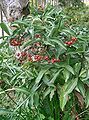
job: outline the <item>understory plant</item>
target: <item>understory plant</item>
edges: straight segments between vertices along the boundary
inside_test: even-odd
[[[89,6],[83,5],[84,6],[74,7],[70,6],[72,7],[65,7],[63,11],[64,11],[64,13],[68,16],[68,20],[67,23],[72,26],[76,26],[77,28],[77,26],[84,27],[88,28],[89,27],[89,23],[88,18],[89,20],[89,13],[88,15],[89,11]]]
[[[2,37],[4,39],[0,45],[0,103],[0,119],[5,120],[64,120],[80,120],[84,119],[89,120],[86,118],[88,109],[89,103],[89,29],[85,28],[73,26],[66,24],[69,17],[65,15],[62,10],[60,10],[52,6],[48,5],[44,10],[41,9],[35,10],[35,14],[31,14],[25,18],[24,17],[16,21],[11,23],[9,27],[5,22],[0,24],[1,28],[9,35]]]

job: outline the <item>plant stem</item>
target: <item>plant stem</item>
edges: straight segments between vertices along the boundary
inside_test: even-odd
[[[54,106],[54,120],[60,120],[61,116],[60,115],[60,110],[59,99],[57,91],[56,91],[53,102]]]

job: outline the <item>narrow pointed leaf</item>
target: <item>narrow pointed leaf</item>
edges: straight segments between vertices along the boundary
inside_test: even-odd
[[[6,23],[2,22],[3,23],[0,23],[1,28],[9,35],[13,34],[12,33],[12,31]]]
[[[49,40],[57,44],[61,47],[66,50],[66,48],[64,44],[63,45],[62,41],[54,39],[51,39]]]
[[[72,80],[71,80],[64,84],[62,88],[61,87],[60,98],[60,106],[62,110],[63,111],[68,99],[68,95],[73,91],[77,84],[78,79],[76,78]]]
[[[37,85],[41,80],[43,76],[45,73],[49,68],[46,69],[43,69],[39,72],[38,77],[37,77],[35,82],[36,82]]]

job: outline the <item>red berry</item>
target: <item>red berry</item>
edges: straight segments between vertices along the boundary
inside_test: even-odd
[[[18,58],[21,54],[19,53],[17,53]]]
[[[60,62],[60,59],[53,58],[52,60],[51,58],[51,63]]]
[[[39,42],[37,42],[33,44],[36,46],[39,47],[41,46],[41,43]]]
[[[35,37],[36,38],[41,38],[41,35],[40,34],[36,34]]]
[[[47,60],[49,60],[49,58],[50,57],[46,56],[42,59]]]
[[[51,62],[54,63],[55,62],[52,58]]]
[[[19,47],[21,45],[21,41],[18,41],[17,44]]]
[[[55,63],[56,61],[57,60],[53,58],[52,60],[51,58],[51,63]]]
[[[28,54],[28,60],[32,62],[33,60],[32,59],[32,55],[30,54]]]
[[[23,62],[23,60],[20,60],[21,65]]]
[[[32,57],[32,55],[30,54],[28,54],[28,57]]]
[[[22,50],[21,55],[22,57],[26,57],[27,53],[23,51]]]
[[[73,41],[69,41],[68,44],[69,46],[73,44]]]
[[[68,44],[68,41],[66,41],[65,44]]]
[[[65,44],[69,45],[69,46],[73,44],[77,39],[76,37],[72,37],[71,40],[72,41],[66,41]]]
[[[35,55],[34,58],[37,62],[38,61],[42,60],[42,56],[39,55]]]
[[[21,42],[16,40],[17,39],[13,39],[11,40],[10,41],[10,45],[15,46],[20,46],[21,44]]]
[[[33,61],[31,57],[29,57],[28,60],[32,62]]]
[[[74,43],[77,39],[76,37],[72,37],[71,39]]]
[[[65,44],[70,45],[74,44],[73,43],[73,41],[66,41]]]

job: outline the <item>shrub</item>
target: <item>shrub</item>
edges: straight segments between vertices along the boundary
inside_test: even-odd
[[[89,99],[88,95],[89,91],[88,83],[89,75],[89,58],[88,54],[89,48],[89,31],[87,28],[83,28],[74,26],[68,26],[66,23],[68,19],[67,18],[64,13],[51,6],[47,6],[42,14],[34,14],[30,15],[26,18],[23,18],[12,23],[10,27],[14,27],[14,30],[10,30],[5,23],[1,23],[1,27],[10,35],[5,37],[3,42],[0,45],[1,49],[0,50],[0,75],[1,87],[0,94],[2,99],[1,104],[2,108],[7,108],[5,109],[1,109],[1,113],[8,115],[10,120],[20,118],[18,119],[46,120],[60,120],[60,119],[64,120],[79,119],[82,111],[89,106]]]

